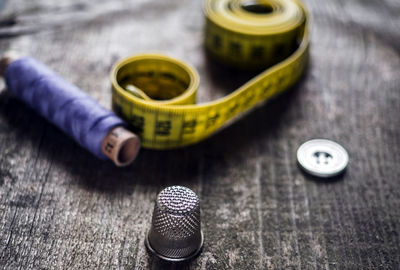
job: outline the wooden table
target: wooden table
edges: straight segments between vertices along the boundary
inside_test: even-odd
[[[153,151],[143,149],[134,165],[122,169],[96,159],[26,106],[8,94],[2,82],[0,96],[0,263],[2,269],[338,269],[400,269],[400,5],[398,0],[325,0],[306,0],[312,16],[311,64],[302,81],[288,93],[263,106],[211,138],[197,145],[173,151]],[[201,76],[200,101],[212,100],[228,93],[248,79],[248,75],[223,69],[205,57],[202,45],[204,20],[200,0],[146,0],[84,1],[14,0],[8,2],[0,15],[0,51],[15,49],[34,56],[89,93],[103,105],[109,107],[111,97],[108,73],[115,60],[137,53],[158,51],[184,60],[197,68]],[[190,264],[178,265],[165,264],[148,256],[144,243],[157,193],[166,186],[177,184],[186,186],[196,191],[201,200],[205,244],[202,254]],[[319,180],[303,174],[296,164],[296,150],[301,143],[312,138],[328,138],[339,142],[348,150],[351,160],[346,174],[332,181]]]

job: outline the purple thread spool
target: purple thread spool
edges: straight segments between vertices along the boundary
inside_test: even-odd
[[[109,158],[113,160],[116,165],[121,166],[128,165],[135,159],[140,147],[140,141],[138,137],[122,127],[126,127],[126,123],[117,116],[113,112],[102,107],[92,98],[73,85],[67,82],[54,72],[36,60],[30,57],[25,57],[14,60],[10,57],[4,56],[2,60],[2,69],[8,90],[18,98],[24,102],[49,121],[58,127],[80,144],[83,147],[92,153],[97,157],[103,160]]]

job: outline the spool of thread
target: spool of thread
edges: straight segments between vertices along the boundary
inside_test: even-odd
[[[130,164],[136,157],[140,148],[140,139],[133,133],[126,129],[127,124],[117,116],[113,112],[102,107],[92,98],[83,92],[77,87],[67,82],[54,72],[44,65],[33,58],[29,57],[19,57],[15,52],[9,52],[4,54],[0,61],[0,75],[4,76],[7,88],[11,92],[17,97],[45,118],[70,136],[83,147],[92,153],[97,157],[103,160],[109,158],[118,166],[125,166]]]

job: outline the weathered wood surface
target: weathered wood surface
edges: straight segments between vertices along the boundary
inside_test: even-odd
[[[124,169],[116,168],[109,162],[98,161],[58,130],[7,93],[2,83],[0,94],[0,263],[2,269],[304,269],[400,269],[400,259],[400,2],[396,0],[326,0],[306,0],[312,15],[312,31],[311,64],[307,75],[293,90],[254,112],[215,136],[197,145],[179,150],[162,152],[143,150],[134,165]],[[108,72],[118,58],[146,51],[159,51],[185,60],[195,66],[201,75],[200,101],[212,99],[231,91],[245,80],[243,76],[222,70],[206,58],[202,49],[203,19],[200,0],[152,0],[86,1],[10,0],[0,14],[0,50],[15,49],[36,57],[88,92],[106,107],[110,104]],[[202,254],[190,264],[177,266],[162,263],[148,256],[143,243],[150,220],[155,196],[164,187],[173,184],[186,185],[200,195],[205,245]],[[296,164],[295,151],[303,141],[316,137],[330,138],[339,142],[350,152],[351,160],[347,173],[343,177],[329,182],[313,179],[301,173]]]

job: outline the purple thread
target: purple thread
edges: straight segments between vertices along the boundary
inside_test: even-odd
[[[12,62],[7,68],[5,74],[5,78],[8,89],[17,97],[27,104],[49,121],[69,135],[83,147],[101,159],[108,159],[101,151],[101,145],[104,138],[111,129],[117,126],[127,126],[124,122],[111,111],[102,107],[92,98],[75,86],[67,82],[54,72],[36,60],[30,57],[25,57]]]

